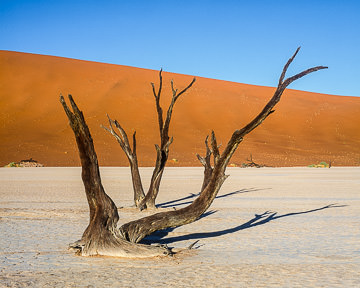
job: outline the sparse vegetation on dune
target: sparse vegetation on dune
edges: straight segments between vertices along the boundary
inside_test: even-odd
[[[11,162],[3,167],[43,167],[44,165],[39,163],[31,158],[26,160],[22,160],[19,162]]]
[[[331,168],[331,162],[330,160],[329,164],[326,162],[323,161],[318,164],[314,164],[308,165],[308,167],[313,168]]]

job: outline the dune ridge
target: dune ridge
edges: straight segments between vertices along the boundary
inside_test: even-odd
[[[153,166],[155,159],[155,151],[154,144],[159,142],[156,112],[150,82],[158,86],[158,71],[132,67],[26,53],[7,51],[0,51],[0,124],[0,165],[3,166],[13,161],[32,158],[47,166],[79,166],[80,164],[72,133],[59,101],[59,94],[72,94],[84,114],[92,133],[99,160],[100,166],[128,166],[127,159],[116,142],[107,132],[100,128],[100,124],[107,124],[106,113],[118,120],[130,136],[136,129],[137,135],[139,166]],[[254,162],[271,166],[302,166],[325,161],[337,166],[360,166],[360,97],[336,96],[288,89],[284,94],[274,113],[259,127],[245,138],[232,160],[233,165],[241,165],[252,154]],[[181,97],[175,107],[170,132],[174,139],[170,152],[169,166],[200,166],[195,153],[203,154],[205,150],[204,141],[207,134],[214,130],[220,143],[225,145],[234,130],[243,126],[256,115],[272,95],[274,88],[237,83],[199,77],[190,91]],[[173,79],[176,87],[180,89],[186,86],[191,80],[193,76],[164,72],[162,103],[163,108],[167,107],[171,98],[170,80]]]

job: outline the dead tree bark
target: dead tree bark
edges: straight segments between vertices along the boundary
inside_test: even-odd
[[[205,157],[203,157],[198,154],[196,154],[198,159],[204,167],[204,176],[201,191],[203,191],[209,183],[214,169],[211,163],[211,157],[213,154],[214,161],[214,165],[217,160],[220,154],[219,155],[219,150],[218,148],[214,131],[212,131],[211,138],[211,148],[212,146],[211,150],[208,143],[208,140],[209,136],[206,137],[205,142],[206,149],[206,153]]]
[[[126,155],[130,164],[132,180],[134,195],[134,202],[137,208],[145,197],[142,183],[139,171],[137,156],[136,149],[136,130],[133,134],[133,147],[131,148],[127,135],[125,131],[116,120],[113,120],[107,115],[109,122],[109,128],[102,126],[106,130],[113,135],[120,145],[120,146]],[[114,131],[113,124],[119,130],[119,134]]]
[[[114,136],[127,156],[130,164],[133,184],[135,205],[141,210],[149,208],[155,208],[155,200],[158,194],[163,172],[167,162],[169,153],[169,147],[174,139],[169,137],[169,129],[174,106],[179,97],[183,94],[193,85],[196,80],[195,77],[188,86],[179,92],[174,87],[173,81],[171,81],[172,96],[172,100],[168,108],[165,120],[164,121],[163,112],[160,102],[163,81],[162,76],[162,68],[159,73],[159,88],[156,93],[155,84],[151,82],[154,98],[155,96],[156,109],[158,117],[158,122],[160,134],[160,145],[155,145],[157,156],[153,172],[148,191],[145,196],[139,172],[136,150],[136,143],[135,132],[133,136],[133,149],[131,149],[126,132],[123,129],[116,120],[112,121],[108,115],[110,126],[109,128],[103,127]],[[115,132],[113,128],[113,124],[118,128],[120,135]]]
[[[60,100],[75,136],[81,162],[82,170],[82,178],[84,185],[90,212],[90,222],[80,240],[70,245],[70,247],[77,250],[80,255],[85,256],[101,255],[127,257],[146,257],[164,255],[169,254],[169,250],[164,248],[131,243],[122,238],[117,227],[117,223],[119,218],[116,206],[110,197],[106,194],[101,182],[100,174],[97,157],[94,147],[91,135],[82,113],[78,108],[71,95],[69,95],[69,100],[73,111],[68,107],[62,94]]]
[[[158,91],[156,92],[154,83],[151,83],[152,87],[153,94],[155,98],[156,107],[158,118],[159,129],[160,135],[160,146],[156,145],[155,146],[157,154],[157,158],[147,194],[139,206],[140,210],[148,208],[155,208],[155,200],[158,194],[161,180],[166,163],[168,159],[169,147],[173,141],[173,137],[169,138],[169,132],[170,124],[174,106],[179,97],[187,91],[193,85],[197,78],[193,78],[189,85],[179,92],[174,87],[173,79],[171,80],[172,98],[171,102],[168,108],[165,120],[165,122],[163,116],[163,111],[160,104],[160,100],[162,89],[162,68],[159,73],[159,78],[160,82]]]
[[[244,127],[238,130],[234,131],[227,145],[220,156],[216,144],[212,145],[215,149],[214,154],[214,165],[209,182],[199,196],[188,206],[178,210],[158,213],[125,224],[120,227],[120,232],[123,237],[128,240],[136,243],[140,241],[146,236],[158,230],[162,230],[168,228],[181,226],[192,222],[199,218],[208,208],[213,201],[226,178],[225,171],[230,159],[245,136],[262,123],[268,116],[274,112],[273,108],[279,102],[286,87],[294,81],[310,73],[326,68],[328,67],[320,66],[310,68],[284,80],[287,69],[299,51],[300,46],[285,65],[281,74],[276,91],[273,96],[260,113],[250,122]],[[214,142],[217,141],[213,133]]]

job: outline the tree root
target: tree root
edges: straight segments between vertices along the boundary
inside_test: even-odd
[[[113,257],[134,258],[143,258],[164,256],[173,255],[174,253],[171,249],[166,246],[162,245],[157,246],[153,245],[135,244],[119,238],[114,238],[111,239],[107,238],[106,241],[89,241],[85,242],[81,240],[79,240],[73,243],[69,244],[68,250],[75,251],[75,255],[84,256],[109,256]]]

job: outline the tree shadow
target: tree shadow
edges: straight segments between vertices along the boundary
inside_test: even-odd
[[[165,208],[174,207],[182,205],[187,205],[192,203],[192,201],[185,201],[196,197],[200,195],[200,191],[199,193],[190,193],[190,195],[185,197],[161,203],[156,205],[158,209],[159,208]],[[245,188],[239,190],[215,197],[217,198],[214,199],[218,199],[230,196],[237,194],[253,192],[258,191],[272,189],[270,188]],[[181,202],[184,201],[186,202]]]
[[[167,244],[185,240],[208,238],[216,237],[237,232],[243,230],[265,224],[271,221],[282,218],[292,216],[304,214],[311,213],[331,208],[336,208],[345,207],[349,205],[340,205],[336,204],[330,204],[323,207],[305,211],[289,213],[281,215],[277,215],[277,212],[267,211],[261,214],[255,214],[254,218],[242,224],[235,227],[218,231],[211,232],[197,233],[193,233],[185,235],[166,238],[162,239],[163,237],[167,236],[169,232],[173,231],[175,228],[166,229],[153,234],[147,237],[144,243],[150,244],[156,242],[160,244]]]
[[[150,235],[147,236],[143,239],[142,239],[140,243],[142,244],[146,244],[150,245],[154,243],[163,244],[161,239],[167,236],[170,232],[174,231],[177,227],[171,227],[173,228],[169,228],[161,230],[156,231]],[[195,222],[200,220],[201,219],[216,213],[217,212],[219,212],[216,210],[211,210],[202,214]]]

